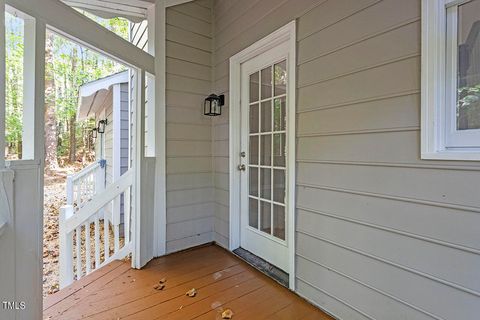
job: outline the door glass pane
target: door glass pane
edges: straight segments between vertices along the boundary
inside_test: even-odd
[[[256,199],[249,198],[249,225],[254,228],[257,229],[258,227],[258,200]]]
[[[285,170],[273,170],[274,174],[273,181],[273,201],[281,203],[285,203]]]
[[[249,120],[250,132],[251,133],[258,133],[259,131],[259,106],[258,104],[254,104],[250,106]]]
[[[272,95],[272,67],[264,68],[261,72],[261,99],[266,99],[271,97]]]
[[[250,187],[249,190],[249,194],[253,196],[258,196],[258,168],[254,167],[250,167],[249,170],[249,183]]]
[[[260,175],[260,184],[261,192],[260,197],[264,199],[271,199],[271,169],[269,169],[261,168]]]
[[[287,98],[284,97],[277,99],[274,100],[274,131],[284,131],[286,128],[286,99]]]
[[[285,137],[285,133],[280,133],[282,134],[274,134],[273,137],[273,165],[277,167],[285,167],[286,163],[285,154],[285,143],[286,145]]]
[[[258,156],[259,158],[258,149],[259,151],[258,146],[259,136],[250,136],[250,164],[254,165],[258,165]]]
[[[250,103],[254,102],[259,100],[259,73],[257,72],[251,75],[250,74],[250,79],[249,84],[250,82],[249,99]]]
[[[457,130],[463,130],[480,129],[480,37],[478,29],[480,22],[480,0],[473,0],[459,6],[458,9],[458,84],[457,107]]]
[[[278,238],[285,240],[285,207],[283,206],[275,205],[274,203],[273,208],[273,235]]]
[[[272,118],[271,113],[272,111],[271,100],[269,100],[261,103],[261,131],[264,132],[271,132]]]
[[[271,233],[271,206],[270,202],[260,201],[260,230],[269,234]]]
[[[271,165],[271,143],[272,137],[269,133],[268,135],[262,135],[261,138],[261,149],[260,153],[261,159],[261,165]]]
[[[286,93],[287,76],[286,67],[286,60],[283,61],[275,65],[274,70],[274,84],[275,82],[274,94],[275,96],[282,95]]]

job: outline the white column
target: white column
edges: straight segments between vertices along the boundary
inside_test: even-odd
[[[5,13],[5,0],[0,0],[1,17],[0,18],[0,119],[5,119]],[[0,121],[0,169],[5,167],[5,121]]]
[[[34,159],[35,155],[35,79],[36,75],[35,68],[35,58],[36,52],[35,48],[36,44],[35,37],[35,20],[32,18],[24,18],[24,55],[23,62],[24,66],[23,77],[23,118],[22,151],[22,159]]]
[[[151,39],[149,33],[149,43],[153,43],[154,48],[155,66],[155,90],[156,94],[155,99],[155,152],[156,156],[155,169],[156,174],[155,179],[154,228],[154,243],[156,256],[163,256],[166,252],[166,108],[165,85],[166,79],[165,75],[166,69],[166,29],[165,31],[166,12],[165,1],[157,0],[155,7],[154,26],[154,33]]]

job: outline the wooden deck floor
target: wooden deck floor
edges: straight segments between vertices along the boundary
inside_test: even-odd
[[[212,245],[152,260],[143,270],[131,270],[129,261],[116,261],[95,272],[44,300],[44,319],[114,319],[197,319],[201,320],[212,319],[221,319],[222,310],[229,308],[234,312],[233,320],[249,319],[296,320],[332,319],[322,312],[228,252],[216,246]],[[165,288],[160,292],[152,288],[161,278],[166,278]],[[198,294],[191,299],[185,293],[192,288],[196,288]]]

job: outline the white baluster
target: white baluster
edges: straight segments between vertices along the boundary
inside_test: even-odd
[[[85,229],[85,244],[86,250],[85,248],[86,256],[86,274],[89,274],[91,271],[91,253],[90,234],[90,221],[89,221],[84,225]]]
[[[67,178],[66,182],[67,202],[66,204],[69,205],[73,205],[74,193],[74,187],[73,183],[72,176],[69,175]]]
[[[77,279],[75,280],[79,280],[81,278],[82,274],[82,268],[81,264],[82,260],[81,253],[81,226],[80,226],[76,228],[76,273]]]
[[[109,257],[109,236],[110,238],[109,229],[109,222],[106,214],[104,214],[104,261],[106,261]]]
[[[95,253],[95,267],[96,269],[99,268],[100,264],[100,233],[99,222],[98,213],[96,213],[95,216],[94,224],[94,228],[95,248],[94,247]]]
[[[60,244],[59,261],[60,289],[61,289],[69,285],[73,282],[73,237],[72,233],[66,233],[66,223],[69,218],[73,215],[73,205],[67,205],[69,206],[62,207],[60,211],[59,222],[59,240]]]
[[[124,234],[125,244],[129,243],[130,241],[130,226],[131,206],[131,195],[130,191],[131,187],[129,187],[125,190],[124,195]]]

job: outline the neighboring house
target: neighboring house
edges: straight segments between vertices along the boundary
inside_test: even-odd
[[[128,170],[129,148],[130,139],[129,134],[129,106],[128,95],[129,72],[125,71],[84,84],[80,87],[79,94],[79,104],[77,112],[77,120],[94,119],[97,129],[100,121],[106,121],[105,129],[103,134],[95,131],[93,133],[95,137],[95,152],[96,160],[106,160],[106,184],[110,184],[115,181]]]
[[[337,319],[479,319],[480,309],[480,138],[478,91],[472,90],[466,100],[458,96],[459,74],[466,75],[475,87],[479,54],[458,55],[464,41],[477,53],[479,36],[467,37],[480,19],[480,0],[167,0],[163,1],[81,0],[84,6],[146,21],[132,25],[132,46],[55,0],[6,0],[10,4],[37,18],[41,31],[43,22],[131,66],[131,163],[122,177],[96,196],[88,199],[83,209],[66,208],[59,241],[71,245],[75,228],[92,225],[99,210],[125,192],[132,212],[125,237],[125,245],[104,261],[91,260],[86,272],[107,265],[45,301],[45,316],[55,319],[81,314],[102,319],[128,317],[147,320],[158,317],[215,319],[219,310],[236,304],[234,319],[323,319],[316,315],[305,316],[303,302],[292,302],[292,292],[275,293],[256,288],[269,281],[248,274],[249,267],[233,265],[232,251]],[[42,154],[39,149],[33,164],[11,161],[2,173],[4,192],[0,194],[4,214],[0,248],[0,294],[14,301],[22,298],[31,303],[30,319],[40,319],[41,214]],[[204,104],[209,94],[225,95],[225,104],[217,117],[204,116]],[[62,273],[73,273],[72,250],[61,253]],[[141,268],[155,258],[144,270],[131,271],[128,264],[110,261],[131,254],[133,268]],[[471,121],[467,129],[459,125],[460,113]],[[184,295],[193,286],[199,290],[195,300]],[[214,242],[213,252],[194,247]],[[30,281],[7,276],[16,271]],[[82,265],[76,265],[78,279],[83,276]],[[37,112],[36,121],[41,124],[43,114]],[[165,288],[157,283],[166,276]],[[33,203],[21,201],[28,195]]]

